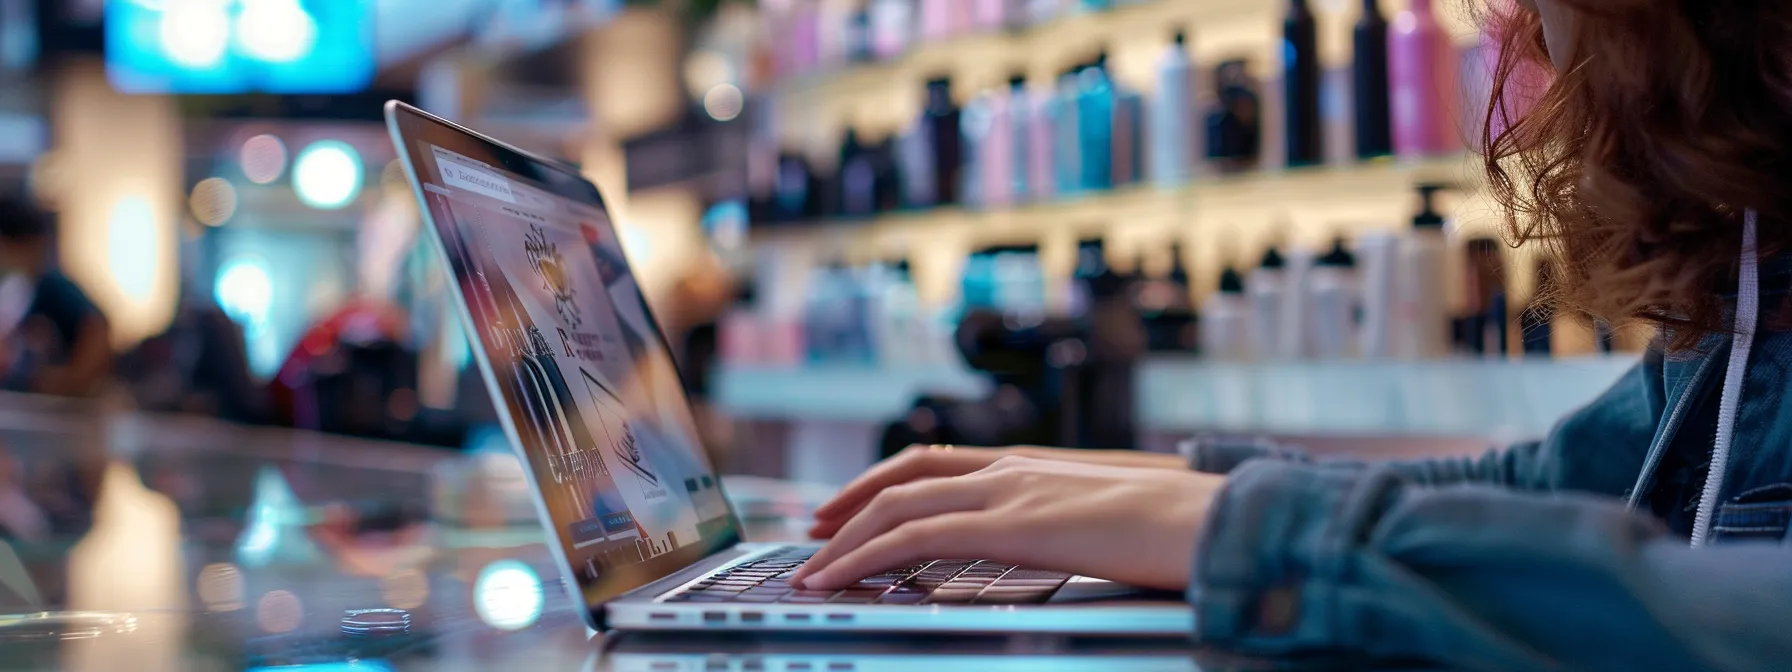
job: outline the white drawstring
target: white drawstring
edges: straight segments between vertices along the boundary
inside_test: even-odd
[[[1751,209],[1746,212],[1741,257],[1734,328],[1735,334],[1722,389],[1715,443],[1709,470],[1699,504],[1692,534],[1692,547],[1701,547],[1707,543],[1715,511],[1724,481],[1734,436],[1741,394],[1758,320],[1760,297],[1757,252],[1757,213]]]

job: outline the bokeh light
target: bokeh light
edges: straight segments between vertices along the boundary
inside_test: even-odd
[[[235,565],[228,563],[215,563],[204,566],[199,573],[195,582],[197,594],[207,610],[213,612],[224,612],[240,610],[244,607],[243,599],[245,584],[243,575]]]
[[[517,560],[499,560],[482,568],[473,586],[475,611],[482,621],[494,628],[507,631],[521,630],[534,624],[543,613],[545,598],[541,581],[532,568]]]
[[[724,83],[712,87],[705,95],[703,99],[704,108],[707,114],[717,121],[729,121],[738,117],[744,109],[744,94],[739,88],[732,84]]]
[[[273,634],[283,634],[297,629],[301,623],[303,614],[301,600],[294,594],[285,590],[274,590],[265,594],[259,599],[256,609],[256,622],[266,632]]]
[[[317,27],[315,19],[299,5],[298,0],[243,0],[243,7],[237,18],[236,26],[237,40],[242,51],[252,57],[270,63],[288,63],[299,60],[310,54],[316,45]]]
[[[382,578],[380,586],[381,595],[387,606],[398,609],[413,610],[422,607],[428,599],[429,587],[426,575],[415,569],[406,569],[399,570]]]
[[[149,298],[157,272],[156,250],[158,246],[155,214],[148,200],[138,195],[119,200],[109,213],[107,239],[108,268],[118,288],[129,298],[139,301]]]
[[[277,180],[285,173],[288,156],[286,146],[277,136],[262,134],[249,138],[242,146],[239,158],[245,177],[255,184],[269,184]]]
[[[213,177],[200,181],[193,189],[189,198],[189,207],[192,214],[197,221],[208,226],[220,226],[233,217],[238,207],[238,197],[234,186],[224,178]]]
[[[188,68],[203,69],[214,67],[223,61],[228,49],[230,38],[230,19],[225,0],[168,0],[158,32],[163,50],[171,61]]]
[[[352,202],[361,190],[364,178],[361,158],[354,148],[340,141],[326,140],[309,145],[296,158],[292,185],[302,202],[314,208],[329,210],[342,208]]]
[[[225,313],[242,324],[252,326],[262,324],[270,314],[274,292],[271,275],[266,261],[257,256],[238,256],[227,261],[219,271],[214,290],[214,294],[218,304]]]
[[[692,96],[701,96],[716,86],[734,82],[734,68],[724,54],[711,50],[700,50],[691,54],[684,63],[683,74],[686,84]]]

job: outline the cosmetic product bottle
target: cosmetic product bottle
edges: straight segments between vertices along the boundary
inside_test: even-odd
[[[1244,361],[1252,358],[1252,327],[1254,313],[1251,300],[1247,297],[1243,278],[1233,267],[1227,266],[1221,274],[1217,292],[1209,297],[1202,307],[1199,324],[1201,353],[1206,357],[1222,361]]]
[[[1465,243],[1464,285],[1469,308],[1464,325],[1469,354],[1497,359],[1505,357],[1509,348],[1507,295],[1503,257],[1498,240],[1490,238],[1473,238]]]
[[[1147,341],[1147,350],[1154,352],[1191,352],[1195,350],[1198,340],[1195,330],[1195,317],[1189,289],[1189,277],[1184,263],[1181,243],[1172,243],[1170,247],[1171,267],[1165,277],[1146,280],[1141,284],[1136,298],[1137,308],[1144,324]]]
[[[805,73],[815,71],[820,63],[821,41],[821,8],[818,0],[797,0],[792,8],[792,22],[793,39],[791,46],[793,53],[793,70],[798,73]]]
[[[1393,24],[1389,44],[1391,118],[1395,153],[1404,158],[1428,156],[1454,151],[1460,148],[1460,138],[1456,125],[1456,106],[1458,58],[1448,36],[1439,25],[1432,9],[1432,0],[1412,0],[1410,8],[1397,16]]]
[[[1285,296],[1287,291],[1286,261],[1278,249],[1272,246],[1267,250],[1256,268],[1247,279],[1246,288],[1250,305],[1252,341],[1256,355],[1263,359],[1281,359],[1283,352],[1281,346],[1282,340]]]
[[[1111,186],[1131,185],[1143,181],[1145,165],[1145,100],[1138,91],[1110,79],[1110,87],[1113,97],[1112,146]]]
[[[1084,155],[1081,144],[1081,115],[1078,102],[1080,91],[1078,73],[1085,67],[1080,65],[1069,69],[1060,78],[1051,108],[1048,112],[1053,128],[1053,153],[1054,193],[1059,196],[1069,196],[1080,192]]]
[[[851,9],[847,17],[846,34],[846,59],[853,63],[865,63],[875,59],[872,43],[872,29],[871,8],[868,2],[857,2]]]
[[[1286,248],[1282,286],[1281,307],[1282,315],[1277,326],[1279,330],[1273,346],[1276,350],[1276,357],[1285,361],[1309,357],[1307,346],[1313,313],[1308,290],[1317,255],[1313,250],[1303,247],[1291,246]]]
[[[1361,312],[1358,346],[1361,357],[1368,359],[1387,359],[1395,355],[1392,335],[1395,319],[1400,239],[1390,232],[1375,231],[1361,234],[1356,242]]]
[[[1043,201],[1051,199],[1056,193],[1057,138],[1059,118],[1059,99],[1050,85],[1029,89],[1028,100],[1031,112],[1027,122],[1026,135],[1027,158],[1025,172],[1027,182],[1025,196],[1030,201]]]
[[[913,32],[916,18],[914,0],[872,0],[870,12],[872,51],[874,58],[881,60],[893,59],[904,52],[913,38]]]
[[[1288,167],[1317,165],[1323,162],[1324,150],[1320,108],[1320,92],[1321,72],[1318,53],[1316,20],[1305,0],[1291,0],[1288,14],[1283,23],[1283,91],[1284,131]]]
[[[1536,271],[1534,288],[1530,302],[1519,314],[1519,325],[1524,357],[1551,357],[1552,343],[1551,323],[1554,318],[1555,311],[1548,298],[1554,290],[1552,272],[1549,262],[1538,263]]]
[[[1108,75],[1106,53],[1097,56],[1093,64],[1078,74],[1079,91],[1077,101],[1079,146],[1081,169],[1077,186],[1079,190],[1103,191],[1113,187],[1115,96],[1114,86]]]
[[[1025,73],[1016,72],[1008,79],[1007,106],[1010,129],[1008,142],[1010,147],[1009,183],[1005,186],[1009,203],[1020,203],[1029,199],[1029,180],[1032,169],[1031,160],[1032,135],[1035,112],[1032,98],[1027,90]]]
[[[778,222],[801,222],[814,215],[818,200],[814,194],[816,183],[808,162],[802,155],[794,152],[784,152],[779,155],[775,183],[773,189],[773,217]]]
[[[1362,15],[1354,29],[1353,82],[1355,153],[1360,160],[1392,155],[1392,124],[1390,115],[1389,60],[1389,24],[1379,8],[1378,0],[1363,0]]]
[[[996,108],[999,102],[992,91],[986,90],[978,93],[963,107],[961,117],[962,144],[961,179],[958,193],[960,203],[971,208],[982,208],[988,205],[984,191],[987,181],[984,176],[989,167],[988,144],[991,140]]]
[[[1207,116],[1207,154],[1217,168],[1226,172],[1238,172],[1251,169],[1259,163],[1261,148],[1262,105],[1255,84],[1248,71],[1248,63],[1242,59],[1222,62],[1215,69],[1214,80],[1218,106]]]
[[[952,102],[950,79],[940,78],[927,82],[927,105],[923,122],[931,149],[936,200],[937,205],[953,205],[959,203],[959,191],[963,161],[961,121],[961,112]]]
[[[1304,287],[1307,294],[1306,307],[1310,311],[1306,352],[1313,357],[1321,359],[1340,359],[1355,355],[1360,309],[1360,295],[1355,256],[1345,246],[1342,238],[1335,240],[1331,250],[1317,259]]]
[[[896,156],[901,188],[903,208],[926,208],[936,206],[939,202],[937,189],[939,181],[935,173],[934,150],[929,141],[932,135],[924,117],[901,133],[896,140]]]
[[[1450,348],[1451,317],[1445,288],[1449,286],[1447,262],[1448,246],[1445,234],[1445,219],[1435,211],[1435,195],[1443,185],[1425,184],[1417,186],[1421,199],[1421,208],[1412,221],[1412,228],[1400,242],[1396,267],[1395,306],[1390,334],[1395,357],[1406,359],[1433,359],[1447,355]]]
[[[988,122],[984,136],[978,148],[981,198],[984,206],[993,209],[1007,208],[1015,202],[1014,192],[1015,176],[1019,172],[1017,160],[1024,161],[1024,155],[1017,155],[1015,123],[1015,103],[1025,104],[1024,92],[1018,99],[1014,92],[1019,89],[1024,91],[1024,78],[1011,77],[1005,86],[987,92]]]
[[[844,132],[839,155],[840,215],[846,217],[864,217],[873,214],[877,208],[877,173],[875,153],[859,141],[856,130],[849,128]]]
[[[1195,117],[1192,95],[1193,65],[1188,53],[1186,33],[1178,31],[1158,61],[1156,76],[1157,94],[1151,105],[1150,137],[1151,179],[1161,188],[1175,188],[1188,180],[1193,146],[1191,135]]]
[[[1086,319],[1091,313],[1098,278],[1110,272],[1107,266],[1105,254],[1105,245],[1102,239],[1086,239],[1078,242],[1075,265],[1065,292],[1060,314],[1075,319]]]
[[[973,14],[971,18],[971,31],[980,33],[993,32],[1009,27],[1010,19],[1010,12],[1015,6],[1013,0],[968,0],[965,4],[971,5],[973,9]]]
[[[939,42],[954,35],[954,14],[957,10],[955,6],[965,0],[918,0],[920,8],[920,42]]]

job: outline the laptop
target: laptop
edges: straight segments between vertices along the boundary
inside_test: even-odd
[[[789,585],[790,575],[818,546],[743,543],[739,520],[701,446],[669,349],[637,282],[598,189],[570,166],[530,154],[395,101],[386,107],[389,130],[419,202],[428,237],[451,273],[451,285],[477,361],[507,435],[522,458],[552,555],[593,630],[750,630],[898,632],[1044,632],[1107,635],[1187,636],[1194,620],[1187,604],[1103,581],[976,560],[945,559],[892,569],[840,591],[808,591]]]

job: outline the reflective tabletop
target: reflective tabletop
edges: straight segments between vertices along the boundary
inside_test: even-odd
[[[146,415],[105,405],[0,395],[0,669],[137,670],[674,670],[1178,670],[1282,667],[1200,654],[1183,640],[1090,640],[1040,636],[938,638],[790,637],[693,635],[590,635],[549,558],[520,467],[505,451],[465,453],[180,417]],[[727,485],[754,541],[793,539],[828,488],[736,477]]]

